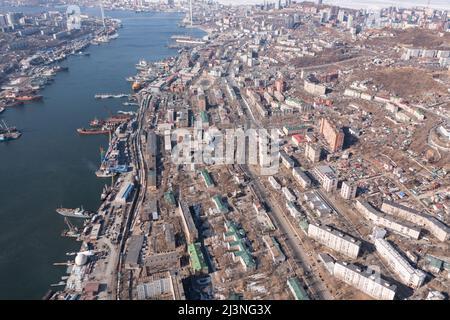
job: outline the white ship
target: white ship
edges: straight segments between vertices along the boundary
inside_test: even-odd
[[[72,209],[64,208],[60,208],[56,209],[56,212],[61,215],[66,217],[81,218],[86,219],[90,218],[93,214],[93,213],[86,210],[85,211],[82,207],[80,208]]]
[[[150,67],[150,64],[146,61],[142,59],[141,59],[137,65],[136,63],[136,68],[139,70],[148,69],[146,68]]]

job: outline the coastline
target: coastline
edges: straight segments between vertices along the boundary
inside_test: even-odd
[[[92,227],[100,213],[105,213],[110,205],[108,201],[110,198],[109,193],[107,197],[101,204],[92,219],[87,219],[83,225],[84,228]],[[72,268],[72,270],[67,274],[69,278],[71,277],[75,278],[73,284],[85,286],[89,282],[89,278],[82,282],[83,283],[77,284],[78,278],[77,280],[79,270]],[[54,292],[50,288],[43,298],[48,298],[56,295],[63,294],[72,288],[68,288],[68,284],[67,282],[63,290]],[[112,137],[108,144],[108,149],[107,153],[113,148],[113,144],[119,140],[117,134],[120,127],[112,133]],[[130,119],[127,123],[132,123],[140,117],[145,104],[139,103],[139,107],[136,111],[135,116]],[[89,240],[76,239],[82,242],[78,253],[85,252],[90,249]],[[179,52],[177,53],[173,55],[169,54],[163,58],[152,62],[156,64],[181,56]],[[111,190],[119,188],[118,183],[122,184],[121,179],[125,179],[121,173],[115,183],[116,184],[111,185]],[[203,26],[195,26],[191,29],[201,30],[209,35],[213,32],[207,29]],[[147,101],[148,105],[152,105],[154,101],[152,97]],[[139,102],[139,92],[132,95],[137,98]],[[128,215],[126,219],[126,226],[129,222],[130,216]],[[133,199],[133,205],[135,207],[137,199]],[[122,253],[119,254],[119,259],[122,259]],[[136,72],[134,76],[138,75],[140,72]],[[119,246],[124,246],[125,241]],[[73,265],[75,266],[77,258],[76,258]],[[121,263],[120,261],[117,266],[120,267]],[[173,12],[166,12],[172,14],[176,14]],[[178,24],[182,19],[182,18],[177,21]],[[128,174],[132,174],[132,172],[128,172]],[[111,242],[109,238],[107,241]],[[113,194],[114,190],[110,193]],[[139,14],[138,12],[133,14]],[[183,29],[187,29],[184,26]]]

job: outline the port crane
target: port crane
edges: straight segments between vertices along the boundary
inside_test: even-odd
[[[3,120],[2,119],[3,127],[0,123],[0,130],[5,131],[3,132],[9,133],[15,130],[15,128],[11,128],[7,126],[6,122]]]
[[[103,2],[104,1],[100,0],[101,17],[102,18],[103,28],[106,29],[105,18],[103,3]]]
[[[64,222],[68,228],[68,230],[63,230],[62,235],[63,236],[69,237],[73,237],[77,238],[79,235],[79,231],[77,227],[72,223],[70,221],[66,216],[64,219]]]

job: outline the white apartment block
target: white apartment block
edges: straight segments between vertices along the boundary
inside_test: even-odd
[[[412,223],[416,224],[422,227],[427,230],[435,237],[440,241],[444,242],[450,239],[450,228],[446,225],[434,217],[418,211],[412,208],[406,207],[406,206],[389,201],[384,201],[381,208],[383,212],[393,215],[397,216]]]
[[[305,149],[305,157],[310,161],[314,163],[319,162],[321,153],[321,149],[319,146],[315,146],[309,143],[307,143]]]
[[[330,173],[326,173],[324,176],[322,185],[325,190],[325,191],[330,193],[336,191],[337,189],[338,180],[335,175]]]
[[[281,190],[281,186],[279,182],[272,176],[271,175],[268,179],[269,182],[275,190]]]
[[[340,262],[336,261],[334,264],[333,275],[340,280],[350,285],[375,299],[382,300],[393,300],[396,294],[397,287],[382,279],[381,275],[375,273],[373,270],[367,269],[363,271],[358,266],[344,262]]]
[[[299,167],[295,167],[292,171],[292,175],[301,186],[301,187],[305,189],[311,186],[311,180]]]
[[[390,216],[383,213],[379,211],[366,201],[356,200],[356,207],[360,213],[362,213],[365,218],[373,222],[375,225],[384,227],[396,233],[409,238],[415,239],[419,239],[421,231],[421,229],[415,227],[403,222],[399,222],[395,220]]]
[[[347,200],[350,200],[356,197],[357,187],[357,185],[353,183],[347,182],[349,181],[344,181],[342,184],[341,193],[341,197]]]
[[[266,246],[268,249],[274,263],[277,264],[282,262],[286,260],[285,256],[281,250],[280,246],[276,239],[270,236],[266,235],[264,236],[263,237],[263,241]]]
[[[351,258],[357,258],[360,250],[361,245],[360,241],[354,238],[328,226],[315,225],[311,223],[308,228],[308,236],[331,249],[343,254]]]
[[[397,274],[402,283],[408,286],[415,288],[419,288],[423,283],[427,275],[421,270],[413,268],[405,258],[387,241],[383,239],[377,238],[375,241],[375,246],[377,251],[380,255],[387,263],[392,270]]]
[[[314,174],[327,192],[332,192],[336,190],[337,188],[338,180],[335,173],[331,167],[327,166],[317,166],[314,170],[313,172]]]
[[[296,201],[297,198],[296,197],[288,188],[284,187],[282,188],[282,192],[285,196],[288,201]]]
[[[279,153],[279,154],[281,161],[281,162],[286,168],[291,169],[295,167],[295,163],[289,155],[283,150],[282,149]]]

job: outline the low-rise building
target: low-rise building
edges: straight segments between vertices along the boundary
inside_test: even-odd
[[[338,181],[338,180],[334,171],[331,167],[327,166],[317,166],[313,171],[313,173],[326,191],[329,192],[333,192],[337,189]]]
[[[340,231],[329,226],[323,226],[310,223],[308,229],[308,236],[331,249],[343,254],[351,258],[357,258],[360,250],[361,245],[361,241],[358,240]]]
[[[285,196],[288,201],[296,201],[296,196],[288,189],[290,188],[284,187],[282,188],[282,192]]]
[[[381,300],[393,300],[396,294],[397,287],[389,283],[381,278],[381,275],[377,274],[372,270],[367,268],[364,272],[359,266],[337,261],[334,264],[333,275],[340,280],[348,284],[370,296],[373,298]]]
[[[196,241],[198,237],[198,231],[196,227],[191,213],[188,206],[185,202],[180,199],[178,209],[180,217],[181,217],[183,229],[186,239],[187,243],[192,243]]]
[[[277,181],[275,177],[271,176],[268,179],[269,182],[275,190],[281,190],[281,186],[279,182]]]
[[[447,241],[450,237],[450,228],[440,221],[434,217],[403,205],[389,201],[385,200],[382,205],[381,210],[389,214],[394,215],[410,222],[418,225],[429,231],[429,232],[439,240],[443,242]]]
[[[237,226],[234,222],[230,221],[225,221],[225,227],[226,231],[223,236],[228,248],[232,253],[235,261],[239,261],[242,265],[245,271],[250,270],[256,269],[256,262],[251,253],[247,245],[245,231]]]
[[[305,173],[305,172],[298,167],[294,167],[292,171],[293,176],[297,182],[301,185],[301,187],[305,189],[311,186],[311,180]]]
[[[283,150],[279,151],[281,162],[286,168],[291,169],[295,167],[295,161]]]
[[[405,222],[401,222],[397,221],[391,216],[379,211],[366,201],[358,200],[356,202],[356,207],[360,213],[362,213],[365,218],[373,222],[375,225],[384,227],[401,235],[414,239],[419,239],[421,231],[420,228],[417,228]]]
[[[291,292],[295,299],[296,300],[310,300],[310,299],[306,291],[301,284],[299,280],[295,277],[291,278],[290,277],[287,281],[288,286]]]
[[[377,238],[375,241],[375,246],[377,251],[380,255],[387,263],[390,268],[395,272],[403,284],[414,288],[418,288],[425,282],[426,274],[421,270],[413,268],[409,263],[389,242],[384,239]]]
[[[201,244],[199,243],[192,243],[188,245],[188,251],[190,258],[191,268],[197,273],[207,273],[208,271],[208,267],[205,260],[204,256],[201,250]]]
[[[284,254],[281,249],[280,245],[277,240],[273,237],[272,236],[265,235],[262,239],[267,248],[268,249],[271,256],[274,264],[278,264],[286,260],[286,258]]]

